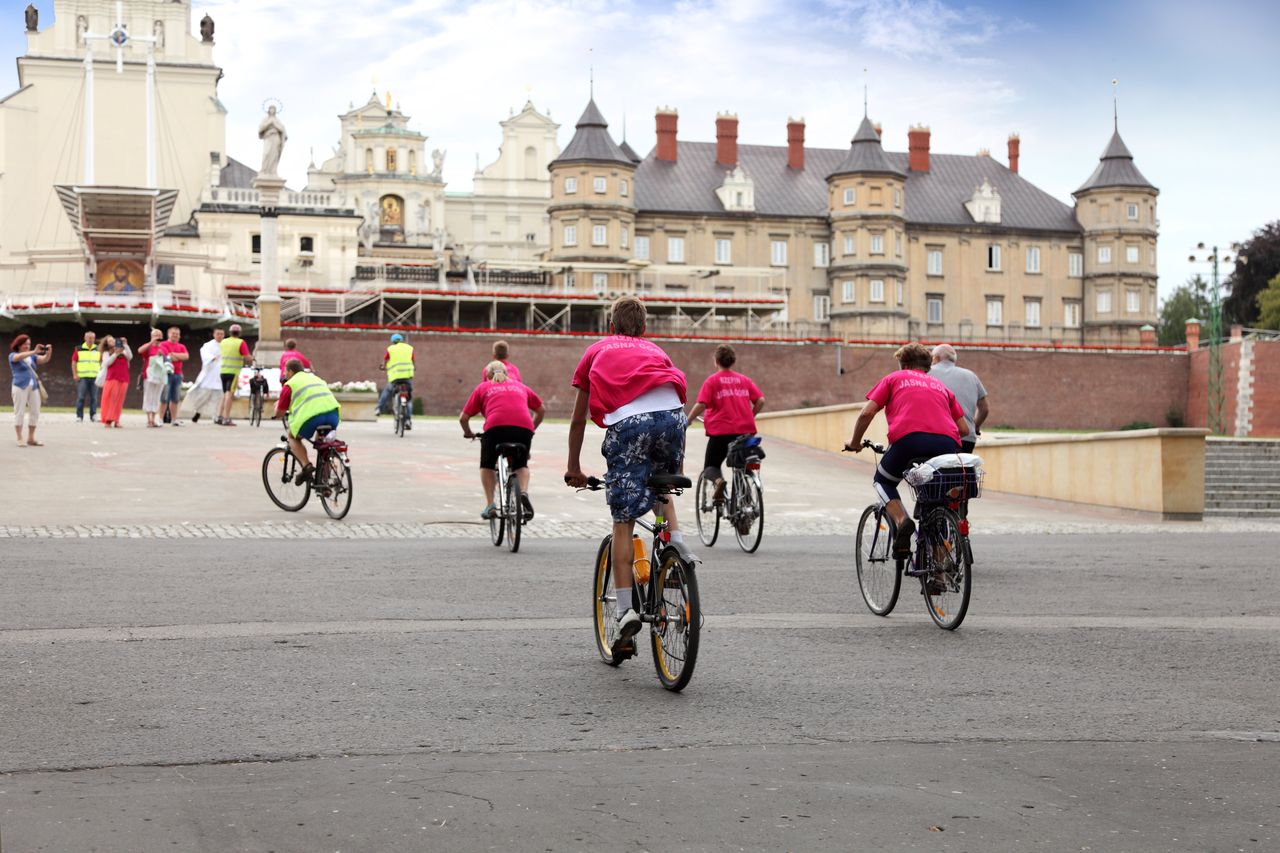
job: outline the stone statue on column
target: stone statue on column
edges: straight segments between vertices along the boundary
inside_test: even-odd
[[[200,33],[202,38],[202,42],[207,43],[212,43],[214,39],[215,26],[214,21],[207,13],[200,22]]]
[[[38,32],[39,12],[33,4],[29,4],[25,10],[25,23],[27,32]]]
[[[258,135],[263,141],[263,157],[259,174],[265,177],[273,177],[278,175],[277,171],[284,144],[287,140],[287,134],[283,124],[277,115],[277,107],[273,104],[268,109],[267,114],[260,124]]]
[[[432,151],[433,170],[429,176],[432,180],[440,181],[442,177],[443,166],[446,152],[440,149],[436,149]]]

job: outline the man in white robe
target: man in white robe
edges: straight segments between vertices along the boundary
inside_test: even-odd
[[[200,352],[201,368],[193,386],[182,401],[179,417],[188,417],[192,423],[196,423],[203,414],[216,414],[223,395],[220,373],[221,351],[221,342],[226,333],[220,328],[214,330],[213,337],[202,346]]]

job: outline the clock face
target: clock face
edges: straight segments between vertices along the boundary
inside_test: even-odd
[[[121,27],[117,27],[110,35],[110,41],[117,47],[123,47],[129,40],[129,36],[126,30]]]

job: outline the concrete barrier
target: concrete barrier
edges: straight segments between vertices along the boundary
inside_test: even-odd
[[[1204,510],[1204,466],[1206,429],[1149,429],[1100,433],[997,436],[982,436],[976,450],[985,461],[985,488],[1006,493],[1151,513],[1168,520],[1200,520]],[[846,405],[768,413],[756,417],[760,434],[836,453],[850,437],[864,403]],[[886,440],[887,424],[881,414],[871,424],[866,437],[881,444]]]

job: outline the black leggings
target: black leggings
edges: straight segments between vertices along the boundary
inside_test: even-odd
[[[746,434],[708,435],[704,459],[704,469],[716,469],[718,478],[720,468],[726,459],[729,445],[734,441]]]
[[[900,499],[897,486],[901,481],[904,473],[911,465],[913,460],[931,458],[938,455],[958,452],[961,446],[956,439],[945,435],[918,432],[904,435],[891,445],[881,458],[874,476],[875,490],[884,503]]]

